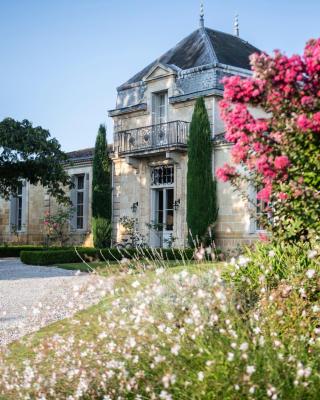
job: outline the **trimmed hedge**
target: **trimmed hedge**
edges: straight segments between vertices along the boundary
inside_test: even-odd
[[[55,246],[49,247],[43,246],[37,245],[39,246],[29,245],[23,245],[19,246],[0,246],[0,258],[11,257],[20,257],[21,252],[24,251],[38,251],[36,252],[43,251],[48,251],[67,250],[72,250],[75,248],[73,247],[59,247]],[[87,248],[83,247],[80,249],[90,249],[92,248]]]
[[[20,257],[22,262],[29,265],[49,265],[69,263],[80,263],[83,258],[86,262],[99,261],[118,261],[124,258],[132,259],[134,258],[139,259],[144,258],[170,260],[179,260],[186,259],[191,260],[193,256],[193,249],[121,249],[121,250],[114,248],[101,250],[92,248],[79,248],[76,253],[75,249],[59,250],[22,251],[21,252]]]

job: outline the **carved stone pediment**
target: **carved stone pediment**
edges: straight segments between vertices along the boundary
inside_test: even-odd
[[[158,63],[152,67],[144,77],[143,79],[144,81],[148,81],[156,79],[160,79],[164,77],[166,77],[170,75],[175,75],[176,73],[177,72],[173,69],[160,63]]]

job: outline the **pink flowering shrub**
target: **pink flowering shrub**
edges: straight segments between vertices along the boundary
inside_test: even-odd
[[[250,58],[254,77],[246,79],[236,76],[224,78],[223,82],[225,86],[224,98],[220,103],[221,114],[226,126],[226,140],[233,144],[231,154],[234,166],[226,165],[217,170],[217,177],[224,182],[229,181],[238,189],[244,181],[258,188],[257,198],[269,204],[269,215],[272,214],[272,220],[259,221],[273,233],[274,238],[280,237],[294,241],[308,238],[314,233],[320,231],[320,155],[319,151],[320,143],[320,39],[308,41],[302,56],[296,55],[289,57],[276,50],[272,57],[264,53],[254,55]],[[265,117],[255,118],[248,107],[254,107],[264,111]],[[240,174],[237,170],[236,165],[244,167],[246,173]]]
[[[47,235],[48,240],[51,243],[58,243],[61,247],[67,242],[69,238],[69,234],[68,229],[73,210],[69,208],[60,208],[54,213],[45,212],[45,215],[43,219],[44,228]]]

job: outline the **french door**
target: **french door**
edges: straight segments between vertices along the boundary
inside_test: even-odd
[[[161,92],[152,94],[152,123],[153,127],[152,130],[152,141],[154,146],[159,146],[167,144],[167,129],[168,105],[168,92]]]
[[[153,219],[152,223],[153,227],[153,231],[152,245],[155,247],[169,247],[170,241],[172,241],[173,228],[174,220],[174,188],[160,188],[152,190],[153,204]]]

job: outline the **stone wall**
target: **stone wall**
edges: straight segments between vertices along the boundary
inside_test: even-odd
[[[150,166],[169,162],[163,152],[153,156],[146,154],[133,165],[128,158],[118,156],[115,151],[114,164],[114,190],[113,217],[114,241],[121,242],[124,233],[119,223],[119,218],[125,215],[137,218],[140,232],[149,238],[150,234],[145,224],[150,223],[151,211]],[[250,243],[257,239],[257,233],[250,233],[250,213],[247,205],[229,184],[218,182],[217,187],[217,194],[219,209],[219,214],[216,226],[216,237],[217,245],[224,248],[233,248],[239,245]],[[169,98],[176,95],[177,85],[173,74],[150,77],[145,86],[143,102],[147,104],[147,111],[133,112],[115,117],[117,126],[121,126],[125,130],[151,125],[152,121],[151,114],[151,98],[153,93],[167,90]],[[186,191],[187,157],[186,152],[178,154],[178,161],[175,165],[175,199],[180,199],[180,207],[174,214],[174,230],[173,234],[177,239],[174,246],[181,247],[187,244],[186,207]],[[222,96],[208,95],[204,98],[212,128],[213,136],[224,132],[224,126],[219,113],[219,102]],[[191,121],[196,99],[168,104],[168,121],[180,120],[189,122]],[[230,146],[223,144],[218,144],[213,147],[213,172],[225,163],[230,161]],[[134,216],[130,207],[136,202],[140,203],[137,211]],[[252,110],[255,116],[259,116],[262,112],[258,110]]]
[[[47,233],[43,221],[46,212],[52,214],[56,213],[59,206],[54,198],[48,194],[44,187],[40,185],[31,185],[26,183],[25,221],[25,223],[20,232],[15,232],[10,226],[10,202],[0,198],[0,243],[17,244],[26,244],[43,245],[47,243]],[[74,231],[70,230],[69,235],[69,240],[68,244],[75,244],[88,246],[92,246],[91,222],[92,180],[92,168],[91,164],[81,164],[66,168],[70,175],[81,174],[89,174],[88,230],[83,231]],[[66,193],[69,194],[69,189],[66,189]]]

